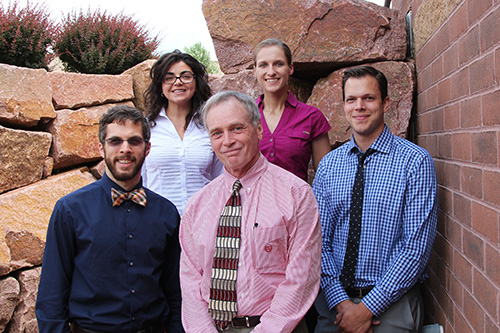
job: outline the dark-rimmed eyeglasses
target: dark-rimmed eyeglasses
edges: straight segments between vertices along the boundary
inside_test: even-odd
[[[196,77],[195,74],[191,73],[192,72],[185,71],[180,74],[180,76],[176,76],[172,73],[167,73],[164,77],[162,81],[166,84],[174,84],[178,78],[182,83],[187,84],[193,82],[194,78]]]
[[[118,147],[122,145],[124,141],[127,141],[130,146],[134,147],[138,147],[145,143],[147,141],[140,137],[132,137],[128,139],[124,139],[117,137],[113,137],[111,138],[105,139],[105,142],[111,147]]]

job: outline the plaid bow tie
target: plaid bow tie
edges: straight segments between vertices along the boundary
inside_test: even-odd
[[[112,188],[111,190],[111,194],[113,202],[113,206],[120,206],[123,201],[130,200],[137,204],[142,206],[146,206],[146,194],[144,188],[142,188],[136,189],[130,192],[123,192]]]

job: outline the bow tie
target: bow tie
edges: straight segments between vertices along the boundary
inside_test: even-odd
[[[137,204],[142,206],[146,206],[146,194],[144,188],[142,188],[136,189],[130,192],[123,192],[112,188],[111,190],[111,194],[113,202],[113,206],[120,206],[123,201],[130,200]]]

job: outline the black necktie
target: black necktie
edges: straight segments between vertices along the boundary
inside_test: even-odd
[[[341,273],[340,280],[344,288],[350,287],[354,287],[355,271],[358,258],[358,254],[361,230],[362,211],[364,190],[364,162],[367,156],[371,154],[374,150],[368,149],[365,153],[357,152],[358,162],[357,170],[352,190],[352,194],[350,210],[349,232],[343,268]]]

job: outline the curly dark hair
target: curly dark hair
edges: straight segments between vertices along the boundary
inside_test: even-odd
[[[146,114],[153,128],[156,124],[156,120],[162,107],[168,108],[168,99],[162,93],[162,83],[164,76],[172,65],[181,61],[187,64],[192,70],[196,77],[195,81],[196,85],[195,93],[191,101],[192,102],[191,109],[186,118],[184,128],[185,130],[191,120],[195,121],[197,125],[201,125],[199,117],[199,110],[203,104],[211,95],[211,90],[208,84],[208,75],[205,66],[192,56],[190,54],[184,53],[176,49],[172,52],[162,55],[154,64],[151,69],[150,74],[151,82],[144,94]]]

